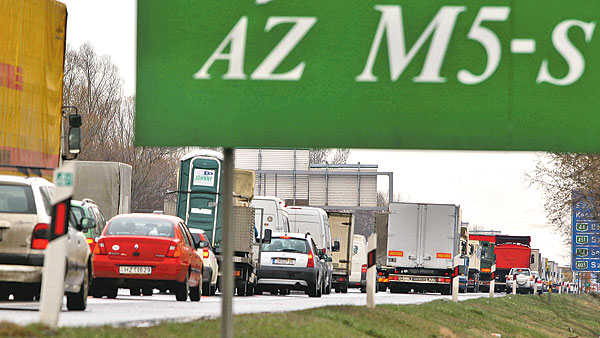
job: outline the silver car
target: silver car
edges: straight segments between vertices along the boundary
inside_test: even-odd
[[[45,250],[48,244],[48,232],[51,221],[51,198],[54,191],[54,185],[43,178],[0,175],[0,301],[7,301],[12,293],[14,300],[27,301],[39,299]],[[67,297],[67,306],[69,310],[85,310],[87,303],[87,299],[90,268],[90,250],[85,235],[81,232],[82,226],[71,212],[69,221],[67,247],[67,268],[65,278],[65,293]],[[92,228],[96,225],[92,219],[84,219],[83,223],[88,227]]]
[[[254,292],[261,295],[263,291],[269,291],[273,294],[278,292],[283,295],[287,294],[291,290],[298,290],[303,291],[311,297],[320,297],[325,286],[326,266],[319,256],[319,252],[310,234],[292,233],[273,233],[271,242],[262,246],[261,263],[257,275],[257,284]]]
[[[528,293],[533,294],[534,288],[535,279],[529,268],[512,268],[509,273],[506,277],[506,281],[507,293],[512,293],[513,283],[517,282],[516,283],[516,293]]]

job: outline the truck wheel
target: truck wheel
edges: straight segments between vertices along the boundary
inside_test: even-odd
[[[79,292],[75,294],[69,293],[67,295],[67,309],[70,311],[82,311],[86,309],[87,303],[89,283],[89,278],[87,265],[86,267],[84,277]]]
[[[447,286],[442,286],[441,289],[441,294],[444,295],[451,295],[452,293],[452,286],[451,284]]]
[[[153,288],[142,288],[142,294],[145,296],[152,296],[153,294]]]
[[[366,287],[361,287],[360,290],[361,293],[366,293]]]
[[[335,293],[340,293],[341,291],[340,287],[336,286],[335,289]]]
[[[346,281],[345,285],[344,283],[341,289],[341,293],[347,293],[348,291],[348,284]]]
[[[385,292],[387,291],[387,287],[386,284],[382,283],[378,283],[377,286],[377,292]]]
[[[208,281],[207,283],[203,283],[202,288],[202,295],[210,296],[211,294],[211,290],[212,272],[209,276]]]
[[[242,285],[236,288],[237,294],[237,296],[246,296],[247,292],[247,285],[244,281],[242,284]]]
[[[140,296],[141,294],[141,289],[139,288],[130,288],[129,291],[130,295],[133,296]]]

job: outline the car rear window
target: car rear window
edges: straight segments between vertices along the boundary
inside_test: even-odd
[[[0,213],[10,213],[31,214],[35,214],[36,211],[33,194],[31,187],[26,185],[0,184]]]
[[[169,237],[174,237],[174,227],[172,221],[150,218],[137,218],[129,217],[127,218],[119,218],[110,222],[106,230],[105,235],[112,236],[146,236]]]
[[[513,269],[511,272],[511,274],[518,274],[523,275],[530,276],[530,271],[525,269]]]
[[[307,253],[309,252],[309,248],[307,240],[302,239],[289,238],[281,237],[273,237],[270,244],[263,244],[263,252],[286,252]]]

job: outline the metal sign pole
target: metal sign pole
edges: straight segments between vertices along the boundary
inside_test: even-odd
[[[232,205],[233,185],[233,176],[234,156],[232,148],[224,148],[224,154],[223,191],[222,189],[223,205],[222,244],[223,259],[222,263],[223,267],[222,287],[223,292],[222,297],[221,330],[221,337],[226,338],[233,338],[233,322],[232,307],[234,287],[233,276],[233,243],[232,238],[233,234],[232,230],[233,226],[233,209]]]
[[[376,233],[372,233],[368,240],[368,250],[369,254],[368,256],[367,279],[366,283],[367,295],[367,308],[374,309],[375,307],[376,269],[376,253],[377,237]]]

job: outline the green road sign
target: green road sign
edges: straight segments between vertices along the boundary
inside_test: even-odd
[[[208,146],[261,146],[539,150],[600,152],[600,94],[600,33],[596,27],[600,14],[600,0],[584,0],[568,3],[556,0],[504,1],[485,0],[455,1],[442,0],[288,1],[281,0],[173,1],[146,0],[138,2],[138,19],[136,145],[163,146],[203,145]]]

